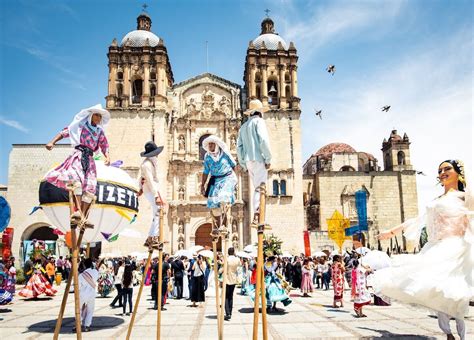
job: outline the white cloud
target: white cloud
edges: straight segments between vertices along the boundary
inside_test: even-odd
[[[294,11],[296,4],[289,5],[288,2],[283,3],[281,12],[285,12],[285,16],[275,16],[276,21],[281,29],[281,35],[288,41],[293,41],[295,43],[303,62],[310,59],[313,53],[324,45],[335,43],[340,40],[345,39],[345,40],[362,35],[380,35],[384,29],[388,30],[391,25],[392,19],[398,17],[405,4],[405,1],[350,2],[346,1],[332,1],[325,5],[321,5],[318,3],[312,2],[307,5],[307,11],[301,11],[304,13],[309,13],[310,18],[305,20]],[[289,10],[293,15],[288,15]],[[376,30],[372,29],[377,26]]]
[[[25,127],[20,123],[17,121],[8,119],[2,116],[0,116],[0,124],[2,124],[11,127],[20,131],[24,133],[28,133],[29,131],[29,129]]]
[[[458,158],[464,160],[468,169],[472,169],[473,136],[472,107],[473,94],[472,53],[473,46],[470,29],[462,29],[446,38],[437,38],[406,51],[405,57],[384,61],[366,77],[355,76],[338,91],[318,94],[317,98],[302,94],[303,116],[303,153],[306,159],[317,147],[336,141],[348,143],[358,150],[373,153],[379,160],[379,165],[383,164],[380,150],[382,140],[388,137],[392,128],[397,128],[400,134],[407,133],[411,142],[411,161],[415,168],[424,172],[427,176],[417,176],[420,209],[443,190],[436,186],[437,167],[440,162],[446,159]],[[313,107],[323,108],[323,121],[314,117]],[[385,104],[393,106],[389,113],[381,112],[380,108]]]

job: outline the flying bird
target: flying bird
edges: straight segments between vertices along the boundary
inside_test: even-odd
[[[321,120],[322,120],[322,110],[318,110],[317,112],[315,109],[315,114],[317,117],[318,115]]]
[[[326,69],[327,72],[332,74],[333,76],[336,70],[335,65],[329,65]]]
[[[382,107],[382,111],[388,112],[390,110],[391,106],[389,105],[384,106]]]
[[[417,176],[418,175],[421,175],[426,176],[426,174],[422,171],[416,171]]]

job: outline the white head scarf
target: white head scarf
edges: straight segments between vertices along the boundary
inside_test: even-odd
[[[110,114],[107,110],[103,109],[101,104],[96,105],[82,110],[76,114],[73,120],[68,127],[71,143],[72,146],[76,146],[80,144],[80,140],[81,132],[83,127],[86,122],[91,123],[91,118],[94,113],[100,114],[102,118],[100,124],[97,125],[104,130],[110,119]]]
[[[218,137],[214,135],[211,135],[205,139],[204,140],[202,145],[204,150],[206,150],[207,154],[215,161],[217,161],[220,159],[222,152],[226,154],[233,163],[236,164],[235,160],[228,149],[228,148],[224,141],[223,141]],[[209,143],[214,143],[216,144],[216,148],[214,152],[209,151]]]

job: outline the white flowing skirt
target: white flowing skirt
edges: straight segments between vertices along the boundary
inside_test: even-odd
[[[374,290],[376,295],[383,295],[405,303],[423,306],[436,311],[442,312],[454,317],[462,318],[468,313],[469,301],[473,295],[474,255],[471,243],[460,237],[450,237],[436,242],[428,242],[419,254],[413,255],[400,255],[395,258],[391,267],[378,270],[374,273],[372,281]]]

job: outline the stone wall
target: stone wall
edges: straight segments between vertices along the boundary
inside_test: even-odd
[[[8,200],[12,210],[12,214],[9,227],[14,227],[14,237],[12,247],[12,253],[16,258],[20,258],[20,246],[23,239],[23,235],[28,236],[36,227],[49,226],[50,222],[42,210],[38,210],[34,215],[29,215],[33,208],[39,204],[38,192],[40,183],[46,173],[52,168],[61,164],[72,151],[69,145],[56,145],[52,151],[45,150],[45,144],[14,144],[9,156],[8,189]]]

